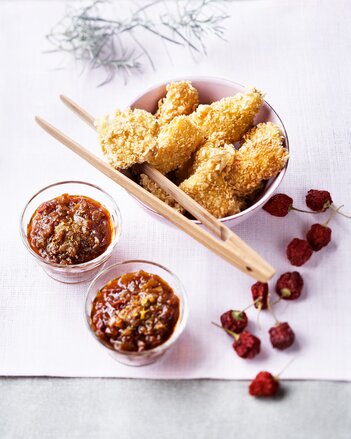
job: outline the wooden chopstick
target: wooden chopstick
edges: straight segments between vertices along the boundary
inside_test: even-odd
[[[251,258],[250,254],[243,255],[238,252],[227,242],[220,241],[195,224],[190,220],[147,191],[129,178],[107,164],[88,150],[73,140],[39,116],[34,117],[41,128],[53,137],[114,181],[146,205],[173,223],[179,228],[209,249],[248,275],[258,280],[264,281],[268,280],[266,269],[262,270],[261,265]]]
[[[210,213],[192,198],[184,192],[170,180],[156,169],[148,164],[144,162],[139,168],[182,206],[196,218],[202,222],[207,228],[223,241],[227,242],[238,250],[246,254],[250,253],[252,257],[266,266],[268,271],[273,268],[265,261],[246,243],[242,239]]]
[[[255,262],[256,267],[261,266],[261,272],[268,281],[274,274],[276,270],[262,258],[247,244],[232,231],[211,214],[198,203],[184,192],[177,186],[155,168],[146,163],[139,166],[143,172],[171,196],[182,206],[196,218],[202,222],[206,227],[223,241],[234,247],[236,253],[242,260],[250,256],[252,266]],[[62,102],[85,122],[95,130],[95,118],[89,113],[72,100],[64,95],[59,95]]]

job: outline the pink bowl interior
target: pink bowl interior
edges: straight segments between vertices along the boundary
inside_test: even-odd
[[[198,91],[201,104],[208,104],[243,91],[245,87],[239,84],[224,79],[200,77],[181,78],[172,79],[147,91],[142,95],[135,99],[130,105],[131,108],[143,109],[152,113],[156,113],[158,101],[166,95],[166,85],[172,81],[187,80],[191,81],[194,86]],[[222,222],[237,223],[239,222],[250,213],[259,208],[268,200],[278,187],[282,180],[286,171],[287,166],[274,178],[268,181],[265,189],[255,203],[240,213],[220,219]],[[284,126],[280,118],[271,106],[265,101],[260,111],[255,118],[254,124],[270,121],[280,126],[285,139],[285,146],[289,151],[288,137]]]

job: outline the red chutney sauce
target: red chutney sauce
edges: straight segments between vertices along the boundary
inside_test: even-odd
[[[179,299],[174,293],[171,287],[159,276],[142,271],[125,274],[111,281],[98,291],[92,305],[90,320],[92,328],[98,338],[107,346],[117,350],[141,352],[157,347],[169,339],[174,330],[180,315]]]
[[[64,194],[58,197],[43,203],[36,209],[28,225],[27,236],[31,248],[39,255],[47,261],[63,265],[80,264],[94,259],[101,255],[107,248],[112,240],[114,232],[113,225],[109,211],[97,201],[85,196]]]

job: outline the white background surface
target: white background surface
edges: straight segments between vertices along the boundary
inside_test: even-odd
[[[43,36],[63,13],[64,5],[60,2],[5,2],[0,5],[1,100],[0,107],[2,134],[0,171],[2,204],[0,259],[0,373],[6,375],[102,376],[160,378],[250,378],[261,368],[277,373],[292,357],[297,359],[283,375],[287,378],[351,379],[351,358],[349,345],[351,300],[348,283],[350,256],[350,223],[340,218],[333,222],[333,243],[324,251],[317,254],[300,270],[306,280],[306,288],[300,301],[277,307],[278,317],[289,322],[296,332],[297,342],[293,350],[275,353],[270,347],[265,330],[259,331],[254,322],[251,328],[263,340],[262,354],[253,361],[242,360],[233,353],[226,335],[210,325],[227,307],[242,308],[250,302],[250,280],[173,227],[154,221],[132,201],[126,193],[50,138],[33,123],[33,115],[40,114],[96,152],[99,148],[94,134],[63,107],[56,97],[62,92],[75,99],[94,114],[102,114],[118,106],[124,106],[149,86],[172,77],[198,74],[219,76],[259,87],[267,93],[267,99],[279,113],[288,131],[292,155],[287,175],[282,186],[302,207],[304,194],[310,187],[330,189],[336,204],[344,203],[351,210],[349,169],[350,165],[350,34],[348,28],[351,15],[349,1],[263,1],[233,2],[229,7],[231,17],[227,22],[227,44],[214,39],[208,46],[208,56],[196,64],[181,50],[171,50],[173,66],[159,47],[156,73],[148,70],[141,76],[131,78],[126,87],[119,79],[101,89],[94,86],[102,79],[97,76],[78,76],[78,69],[54,70],[62,60],[61,55],[43,55],[42,51],[49,48]],[[62,285],[48,278],[26,252],[19,239],[18,220],[23,205],[34,192],[49,183],[72,178],[90,181],[108,190],[119,202],[124,222],[122,238],[111,262],[139,258],[154,260],[171,268],[183,281],[190,298],[190,319],[185,333],[174,349],[155,365],[137,369],[122,366],[107,356],[86,330],[83,319],[83,307],[86,285]],[[286,219],[274,218],[260,211],[256,216],[236,228],[236,232],[270,260],[280,273],[290,269],[284,255],[285,246],[292,237],[302,236],[314,218],[292,214]],[[268,316],[262,316],[262,326],[267,329],[272,322]],[[257,317],[251,311],[252,322]]]

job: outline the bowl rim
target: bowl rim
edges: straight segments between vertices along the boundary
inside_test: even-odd
[[[90,283],[86,291],[86,294],[84,302],[84,318],[87,328],[94,339],[102,346],[110,351],[124,356],[138,358],[164,352],[177,341],[185,329],[189,315],[189,309],[188,296],[185,288],[179,277],[172,271],[168,268],[156,262],[140,259],[136,259],[132,260],[128,260],[115,263],[105,268],[96,275]],[[155,266],[168,273],[178,283],[181,294],[180,298],[176,291],[173,292],[175,293],[182,303],[182,312],[179,317],[175,327],[170,337],[163,343],[151,349],[140,351],[128,351],[118,350],[103,342],[95,333],[91,326],[90,322],[91,308],[92,302],[90,299],[90,293],[94,284],[98,279],[106,274],[109,270],[114,269],[129,264],[139,264],[148,266]],[[99,291],[95,291],[95,298],[97,293]],[[175,289],[171,286],[173,290]]]
[[[109,257],[118,243],[121,237],[122,221],[121,213],[118,205],[112,196],[98,186],[91,183],[78,180],[68,180],[64,181],[56,182],[46,186],[35,193],[26,203],[20,215],[20,230],[22,241],[27,250],[38,260],[38,262],[50,267],[58,269],[65,272],[73,272],[86,268],[90,269],[95,267],[106,261],[107,257]],[[59,264],[46,260],[35,252],[29,244],[25,228],[28,225],[24,225],[24,217],[31,202],[39,195],[43,193],[43,192],[56,186],[61,186],[66,184],[78,184],[91,187],[104,195],[112,204],[114,212],[117,216],[117,221],[118,221],[115,234],[110,244],[102,254],[91,260],[80,264],[64,265]],[[111,216],[112,212],[108,209]]]
[[[197,82],[208,82],[231,86],[235,85],[243,89],[247,87],[239,83],[222,77],[196,75],[196,76],[181,77],[171,78],[166,81],[163,81],[152,86],[132,100],[128,105],[132,108],[137,108],[133,105],[147,94],[171,82],[184,81]],[[246,209],[236,214],[218,219],[222,223],[230,222],[246,215],[262,207],[275,192],[280,185],[287,171],[289,161],[289,157],[284,167],[274,179],[271,185],[264,195],[256,202]],[[264,98],[264,103],[268,106],[280,123],[285,140],[284,145],[290,156],[290,148],[288,135],[284,124],[281,118],[272,106]],[[161,215],[149,207],[142,203],[137,198],[137,201],[143,205],[147,210],[162,218],[162,215]],[[196,224],[202,224],[201,221],[192,219],[190,220]]]

